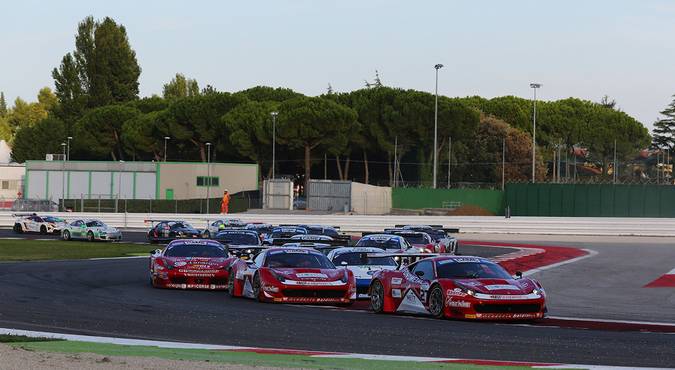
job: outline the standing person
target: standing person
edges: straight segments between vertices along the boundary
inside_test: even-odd
[[[221,203],[221,214],[228,214],[229,212],[229,208],[230,196],[227,189],[226,189],[223,194],[222,200]]]

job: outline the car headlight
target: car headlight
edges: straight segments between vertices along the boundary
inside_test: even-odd
[[[280,282],[282,283],[285,282],[286,278],[281,275],[271,270],[270,269],[271,274]]]

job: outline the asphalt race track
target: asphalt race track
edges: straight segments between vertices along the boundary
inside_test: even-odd
[[[437,320],[416,316],[377,315],[367,311],[321,307],[263,304],[248,300],[230,298],[226,292],[163,290],[151,288],[148,281],[147,259],[134,259],[6,263],[0,264],[0,327],[93,335],[176,341],[326,351],[337,351],[397,355],[471,358],[520,361],[576,363],[630,366],[672,366],[675,362],[675,338],[674,334],[585,330],[525,325]],[[479,249],[465,251],[479,254]]]

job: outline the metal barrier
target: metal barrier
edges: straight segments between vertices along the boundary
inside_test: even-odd
[[[345,232],[354,232],[375,231],[393,227],[398,224],[441,224],[447,227],[459,228],[461,233],[491,233],[574,235],[600,235],[613,236],[624,235],[647,236],[675,236],[675,219],[658,218],[573,218],[535,217],[510,217],[512,218],[477,216],[468,217],[462,216],[386,216],[291,214],[253,214],[239,213],[226,216],[239,218],[245,221],[255,221],[276,224],[300,224],[304,223],[333,225],[338,226]],[[65,213],[46,213],[72,220],[78,218],[96,218],[116,227],[139,229],[148,229],[151,225],[143,221],[147,219],[181,219],[192,223],[195,227],[204,228],[209,220],[224,218],[221,214],[202,215],[196,214],[159,214],[137,213]],[[14,220],[11,212],[0,212],[0,227],[12,227]]]

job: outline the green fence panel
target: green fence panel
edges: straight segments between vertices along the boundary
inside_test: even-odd
[[[661,191],[663,189],[669,189],[666,187],[660,187],[646,186],[644,190],[644,217],[661,217],[660,197],[662,196]]]
[[[675,217],[675,191],[672,187],[660,186],[658,190],[660,195],[659,204],[659,217]]]
[[[392,208],[411,209],[436,208],[442,208],[450,202],[458,202],[464,205],[472,205],[480,207],[497,215],[503,215],[504,205],[504,192],[498,190],[476,189],[442,189],[420,188],[392,188]]]
[[[553,184],[548,186],[550,190],[549,209],[549,216],[561,216],[563,211],[562,210],[562,188]]]
[[[597,186],[589,185],[585,185],[586,190],[587,194],[587,213],[589,217],[598,217],[602,216],[602,188]]]
[[[573,202],[573,215],[580,217],[589,217],[588,196],[588,185],[574,185],[574,192],[572,200]]]
[[[549,187],[537,187],[538,189],[537,195],[538,207],[538,216],[550,216],[551,214],[550,199],[551,195],[551,191]]]

